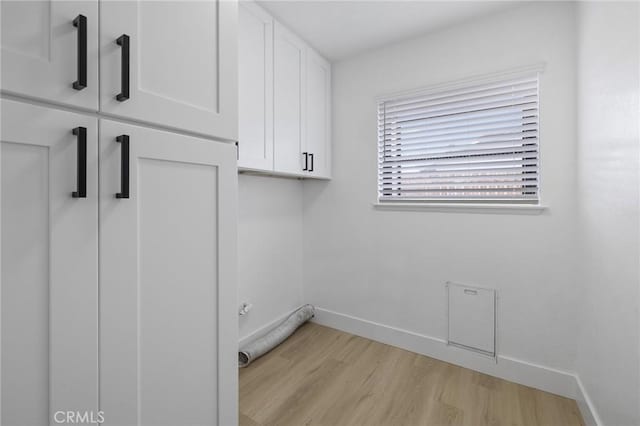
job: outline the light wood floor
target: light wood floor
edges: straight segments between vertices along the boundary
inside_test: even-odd
[[[284,343],[246,368],[240,370],[240,426],[365,425],[369,426],[424,425],[429,426],[452,425],[480,426],[484,425],[571,426],[583,424],[575,401],[499,379],[390,346],[308,322]]]

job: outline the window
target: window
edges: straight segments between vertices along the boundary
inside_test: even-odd
[[[380,100],[378,106],[378,199],[380,203],[406,202],[528,203],[537,205],[539,197],[538,106],[538,72],[453,86]]]

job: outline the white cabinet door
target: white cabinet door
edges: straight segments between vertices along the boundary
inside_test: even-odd
[[[94,110],[98,109],[98,9],[97,0],[68,1],[43,0],[39,1],[4,1],[0,2],[1,18],[2,92],[16,94]],[[86,32],[86,45],[82,43]],[[85,73],[85,78],[80,74]]]
[[[239,147],[238,166],[250,169],[273,170],[273,19],[263,10],[253,2],[241,2],[239,10]]]
[[[101,7],[100,46],[101,50],[101,109],[105,113],[169,127],[183,129],[224,139],[237,140],[237,2],[224,0],[151,1],[137,0],[102,0]]]
[[[286,173],[302,174],[304,167],[301,149],[303,145],[306,103],[305,98],[306,86],[305,81],[306,55],[306,46],[298,37],[276,22],[274,29],[274,171]]]
[[[101,261],[100,340],[101,406],[105,413],[104,426],[157,425],[232,425],[237,423],[236,211],[237,174],[235,146],[104,120],[100,122],[100,238]],[[127,194],[128,198],[117,198],[116,193]]]
[[[41,426],[55,424],[54,417],[57,411],[75,410],[97,417],[98,401],[97,339],[98,247],[97,119],[90,117],[3,100],[1,104],[2,112],[0,155],[0,256],[2,395],[2,425],[20,425]],[[78,147],[83,144],[81,135],[72,135],[72,128],[86,128],[86,198],[74,198],[71,193],[78,190],[78,158]]]
[[[307,172],[310,177],[330,177],[331,171],[331,129],[330,125],[331,103],[331,66],[326,60],[310,49],[307,52],[306,83],[306,120],[304,144],[303,152],[307,152],[308,160]]]

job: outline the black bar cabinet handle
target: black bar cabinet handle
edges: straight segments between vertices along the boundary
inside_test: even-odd
[[[121,192],[116,193],[116,198],[120,199],[124,198],[129,199],[129,135],[121,135],[115,138],[117,142],[121,143]]]
[[[117,94],[116,99],[121,102],[129,99],[129,92],[130,86],[129,82],[130,66],[130,44],[129,35],[123,34],[115,41],[121,48],[121,92]]]
[[[72,198],[86,198],[87,161],[87,152],[86,127],[77,127],[72,130],[73,135],[77,135],[77,191],[72,192]]]
[[[310,166],[308,171],[310,172],[314,171],[314,154],[312,153],[309,154],[310,160]]]
[[[308,169],[308,153],[306,152],[301,153],[304,155],[304,166],[303,171],[307,171]]]
[[[78,29],[77,36],[77,80],[73,84],[73,88],[76,90],[81,90],[87,87],[87,19],[84,15],[80,14],[73,20],[73,26]]]

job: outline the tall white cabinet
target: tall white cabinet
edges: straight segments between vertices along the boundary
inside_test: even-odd
[[[239,33],[240,45],[239,72],[239,166],[241,170],[270,174],[308,178],[331,178],[331,138],[330,131],[331,109],[331,65],[294,33],[275,20],[255,3],[248,1],[241,4]]]
[[[237,56],[237,2],[219,0],[168,2],[87,0],[79,1],[2,1],[2,55],[0,159],[0,299],[1,305],[0,426],[40,426],[60,423],[93,424],[99,419],[104,426],[159,425],[232,425],[237,423],[236,213],[237,183],[236,142],[238,129]]]

